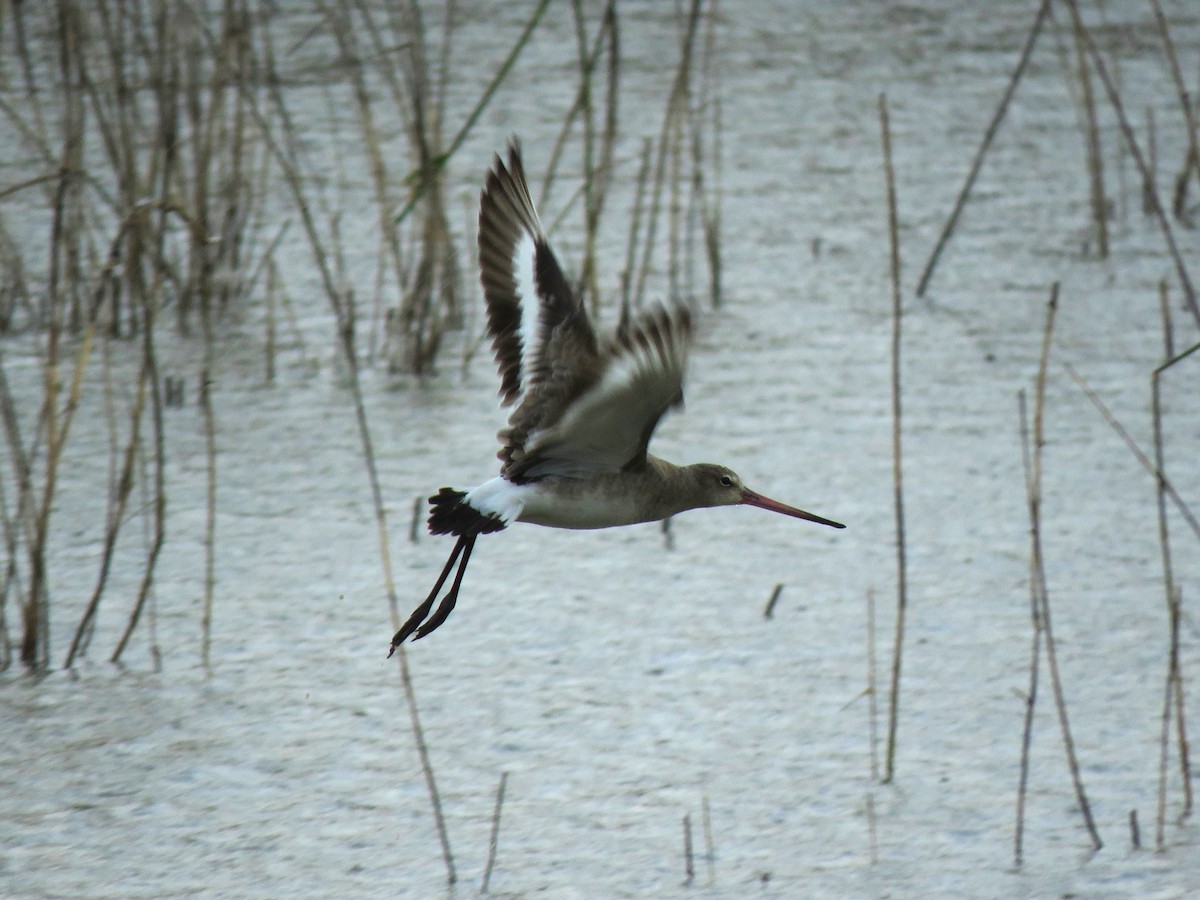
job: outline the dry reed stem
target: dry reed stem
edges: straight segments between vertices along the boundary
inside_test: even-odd
[[[165,474],[165,436],[160,376],[154,339],[155,305],[147,301],[144,313],[144,326],[142,330],[142,343],[143,363],[146,369],[150,394],[154,444],[154,465],[153,534],[136,599],[125,629],[109,659],[115,663],[119,661],[139,621],[152,588],[154,573],[165,539],[166,503]],[[151,650],[157,656],[156,647]]]
[[[1089,195],[1093,221],[1096,231],[1100,259],[1107,259],[1109,254],[1108,226],[1108,203],[1105,190],[1103,161],[1093,88],[1083,41],[1077,21],[1074,32],[1079,81],[1081,86],[1085,124],[1084,128],[1087,166],[1089,177]]]
[[[1006,113],[1007,109],[1025,70],[1038,36],[1051,6],[1051,0],[1042,0],[1016,66],[973,159],[968,173],[951,213],[941,231],[920,278],[915,292],[917,297],[923,297],[938,261],[956,226],[959,217],[972,189],[988,150]]]
[[[1200,522],[1187,504],[1179,494],[1170,480],[1147,456],[1086,381],[1070,363],[1065,361],[1061,364],[1079,388],[1093,404],[1104,419],[1122,440],[1144,469],[1153,477],[1160,480],[1163,489],[1198,539],[1200,539]],[[1158,367],[1160,371],[1181,361],[1200,349],[1200,343],[1176,356],[1170,362]]]
[[[711,819],[710,801],[708,794],[704,793],[702,797],[702,827],[705,844],[705,855],[707,874],[707,882],[710,887],[715,884],[715,851]]]
[[[486,108],[495,92],[506,77],[518,58],[549,5],[551,0],[540,0],[518,39],[445,151],[432,164],[438,168],[444,166],[457,151]],[[408,217],[430,184],[426,177],[428,173],[418,172],[419,177],[407,202],[395,216],[397,225]]]
[[[1184,79],[1169,26],[1160,4],[1159,0],[1150,0],[1165,50],[1186,128],[1187,144],[1184,162],[1177,180],[1174,195],[1173,212],[1177,219],[1185,219],[1185,197],[1189,174],[1193,167],[1200,167],[1200,129]]]
[[[642,219],[645,207],[646,188],[648,183],[653,145],[651,138],[644,138],[642,148],[641,160],[636,180],[636,188],[626,252],[626,262],[622,274],[622,286],[620,316],[620,327],[624,327],[630,320],[634,307],[632,287],[636,263],[637,248],[639,244]]]
[[[723,186],[721,175],[723,168],[723,112],[721,92],[714,87],[718,76],[714,72],[716,53],[716,25],[719,17],[717,0],[711,0],[701,64],[700,113],[693,127],[693,192],[698,195],[706,259],[709,271],[710,300],[714,308],[721,305],[723,264],[721,247]],[[703,114],[711,109],[711,164],[705,165],[708,157],[702,146]]]
[[[495,806],[493,811],[487,858],[480,889],[481,893],[488,893],[491,876],[496,862],[501,813],[503,804],[508,776],[508,772],[502,772],[497,790]]]
[[[1165,829],[1167,798],[1167,788],[1170,741],[1173,702],[1176,698],[1176,688],[1180,682],[1179,659],[1179,637],[1181,594],[1178,588],[1169,600],[1169,614],[1170,630],[1167,672],[1161,718],[1160,748],[1155,847],[1157,852],[1161,853],[1166,851]],[[1184,765],[1183,774],[1186,780],[1189,776],[1188,769]],[[1190,791],[1186,805],[1190,807]],[[1186,740],[1183,745],[1186,749]]]
[[[1033,561],[1038,589],[1040,625],[1044,632],[1044,647],[1063,745],[1076,797],[1095,851],[1101,849],[1103,844],[1096,827],[1080,772],[1057,657],[1057,648],[1052,625],[1051,610],[1041,542],[1039,498],[1038,504],[1031,504],[1031,536]],[[1056,282],[1053,286],[1049,303],[1037,378],[1034,418],[1032,481],[1036,489],[1035,497],[1040,498],[1042,475],[1042,450],[1045,445],[1045,394],[1048,366],[1060,285]]]
[[[902,316],[900,283],[901,271],[897,207],[889,121],[886,95],[881,93],[878,100],[888,216],[890,280],[892,299],[891,386],[893,489],[897,558],[897,604],[889,701],[888,731],[883,782],[890,783],[894,780],[903,645],[907,604],[907,571],[903,490],[901,374]]]
[[[201,664],[207,671],[210,667],[211,633],[214,599],[216,535],[217,457],[215,413],[212,398],[214,378],[214,359],[213,336],[210,305],[206,303],[200,308],[204,335],[204,362],[200,373],[199,400],[202,415],[205,444],[206,472],[203,599],[201,654]]]
[[[870,767],[870,776],[872,783],[879,780],[878,740],[877,727],[877,676],[875,603],[874,588],[869,588],[867,592],[867,646],[866,650],[867,662],[868,732]]]
[[[135,400],[130,417],[130,431],[119,476],[116,481],[115,497],[111,506],[101,558],[100,570],[95,588],[78,625],[63,667],[71,668],[77,655],[84,656],[91,637],[94,621],[109,574],[119,532],[124,520],[125,507],[133,486],[133,474],[137,450],[140,445],[141,437],[140,427],[145,403],[148,369],[144,360],[136,384]]]
[[[690,813],[685,813],[682,820],[683,832],[683,851],[685,867],[685,879],[682,883],[684,887],[689,887],[693,884],[695,876],[692,830]]]
[[[394,627],[399,628],[399,610],[390,555],[386,516],[361,386],[354,343],[354,324],[348,300],[337,289],[322,239],[317,231],[296,160],[294,130],[276,78],[270,77],[270,93],[287,141],[283,145],[276,139],[252,94],[247,92],[249,108],[280,167],[291,190],[321,275],[328,299],[337,319],[339,336],[348,368],[349,382],[375,512],[380,556],[390,613]],[[439,794],[420,719],[418,706],[405,652],[402,646],[397,656],[414,737],[426,782],[449,883],[454,884],[457,878]],[[265,44],[268,71],[274,73],[273,52],[269,41]]]
[[[643,244],[640,264],[633,285],[632,308],[637,309],[641,307],[654,253],[657,234],[658,217],[663,191],[667,184],[668,159],[676,142],[671,139],[677,134],[678,122],[687,111],[693,52],[703,0],[691,0],[680,48],[680,58],[668,96],[666,108],[656,144],[657,149],[645,240]]]
[[[763,615],[765,619],[772,620],[775,607],[781,595],[784,585],[781,583],[777,583],[774,588],[764,609]]]
[[[1166,501],[1165,452],[1162,417],[1161,388],[1162,378],[1169,368],[1188,356],[1196,347],[1178,358],[1173,355],[1173,337],[1165,284],[1160,289],[1164,330],[1164,363],[1152,372],[1151,385],[1154,462],[1156,473],[1156,505],[1164,583],[1170,623],[1170,637],[1167,694],[1164,709],[1164,728],[1162,739],[1158,813],[1159,825],[1157,846],[1162,849],[1162,821],[1165,815],[1166,772],[1172,697],[1175,702],[1180,765],[1184,799],[1181,820],[1189,816],[1193,806],[1189,744],[1187,735],[1184,691],[1179,652],[1179,627],[1181,592],[1174,579]]]
[[[1040,483],[1034,482],[1026,407],[1025,393],[1022,389],[1018,394],[1019,428],[1027,503],[1030,515],[1030,533],[1031,547],[1029,580],[1032,633],[1029,668],[1029,687],[1024,697],[1025,707],[1020,758],[1014,838],[1014,867],[1020,869],[1023,862],[1023,844],[1027,790],[1033,719],[1036,704],[1040,667],[1042,631],[1039,598],[1039,588],[1041,567],[1039,520],[1036,512],[1040,507]]]
[[[1101,56],[1090,31],[1082,21],[1076,0],[1063,0],[1067,5],[1079,37],[1088,53],[1103,84],[1111,105],[1116,115],[1127,146],[1143,180],[1143,184],[1152,183],[1149,170],[1126,113],[1118,91]],[[1185,302],[1200,326],[1200,307],[1186,266],[1175,239],[1174,231],[1158,197],[1157,190],[1152,187],[1149,193],[1153,200],[1153,212],[1175,266],[1184,294]]]

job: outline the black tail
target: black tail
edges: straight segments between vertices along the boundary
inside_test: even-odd
[[[453,551],[434,586],[424,602],[419,605],[392,640],[388,656],[410,635],[416,640],[426,636],[442,624],[454,608],[469,559],[478,535],[496,532],[505,528],[505,524],[497,516],[482,513],[463,501],[467,494],[444,486],[437,494],[429,498],[431,509],[428,522],[430,534],[451,534],[458,537]],[[457,562],[458,568],[450,588],[435,612],[430,616],[437,595],[449,577]]]
[[[431,534],[450,534],[458,536],[474,536],[500,531],[507,526],[495,515],[482,513],[463,501],[467,493],[443,486],[437,494],[429,498],[428,502],[432,506],[428,520],[428,529]]]

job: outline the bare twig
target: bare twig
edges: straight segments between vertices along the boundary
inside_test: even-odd
[[[772,619],[774,610],[782,592],[784,585],[781,583],[776,584],[764,609],[764,618],[768,619]]]
[[[1119,123],[1127,145],[1144,183],[1151,182],[1150,172],[1125,111],[1119,94],[1088,28],[1082,21],[1076,0],[1065,0],[1080,38],[1103,84]],[[1154,212],[1169,252],[1174,262],[1187,305],[1200,326],[1200,307],[1186,266],[1175,239],[1174,232],[1158,197],[1157,190],[1152,187],[1148,195],[1153,198]]]
[[[1040,533],[1040,501],[1030,504],[1032,553],[1035,581],[1037,585],[1039,621],[1044,634],[1045,653],[1065,752],[1078,804],[1095,851],[1101,849],[1103,844],[1097,831],[1081,776],[1069,720],[1064,690],[1058,664]],[[1060,285],[1056,282],[1053,287],[1048,307],[1036,385],[1032,473],[1033,496],[1039,499],[1042,474],[1042,449],[1045,444],[1045,392],[1049,357]]]
[[[683,848],[685,867],[685,879],[682,886],[689,887],[693,884],[695,875],[691,821],[690,813],[686,813],[683,817],[682,823],[683,827]]]
[[[1122,440],[1145,470],[1153,477],[1160,479],[1163,489],[1198,539],[1200,539],[1200,522],[1164,473],[1160,471],[1135,442],[1129,433],[1072,365],[1064,361],[1062,365],[1066,371]],[[1159,368],[1160,371],[1182,360],[1200,349],[1200,343],[1180,354]]]
[[[900,683],[907,600],[907,580],[902,453],[901,364],[901,328],[900,255],[896,196],[886,95],[881,93],[878,100],[883,152],[883,163],[886,185],[888,213],[892,304],[891,376],[892,433],[894,503],[897,549],[897,605],[890,691],[887,747],[883,782],[893,782],[895,771],[895,754],[898,726]]]
[[[1040,518],[1038,512],[1040,508],[1040,482],[1034,481],[1024,390],[1018,392],[1019,423],[1027,502],[1030,515],[1031,554],[1030,559],[1030,607],[1032,627],[1032,644],[1030,653],[1029,686],[1023,698],[1025,707],[1016,808],[1016,821],[1014,837],[1014,866],[1019,869],[1023,862],[1023,844],[1026,802],[1033,719],[1036,703],[1040,667],[1042,632],[1039,585],[1042,568],[1040,554]]]
[[[918,283],[915,296],[923,297],[939,258],[954,229],[980,170],[985,156],[996,134],[1023,74],[1051,4],[1051,0],[1042,0],[1018,62],[972,162],[966,179],[960,191],[950,216],[944,226]]]
[[[489,840],[489,847],[487,860],[481,884],[481,893],[488,893],[490,880],[496,860],[501,813],[505,794],[508,772],[502,772],[500,778],[492,820],[492,825]]]

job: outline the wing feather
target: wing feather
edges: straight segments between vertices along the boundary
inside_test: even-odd
[[[657,424],[668,409],[683,402],[682,389],[691,337],[692,314],[686,306],[661,307],[641,316],[609,338],[602,350],[594,374],[573,397],[565,390],[543,399],[545,407],[523,405],[515,412],[501,438],[505,445],[501,453],[503,477],[518,482],[550,477],[579,478],[634,468],[645,463],[648,444]]]
[[[509,143],[507,164],[497,155],[487,178],[481,199],[478,237],[481,277],[488,313],[488,327],[501,380],[502,405],[510,405],[533,392],[538,385],[555,375],[556,362],[566,351],[596,355],[595,338],[582,303],[564,275],[544,233],[530,194],[517,141]],[[532,283],[523,275],[532,273]]]

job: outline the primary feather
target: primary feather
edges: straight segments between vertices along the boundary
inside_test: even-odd
[[[497,156],[483,191],[479,224],[481,276],[488,312],[488,325],[501,379],[501,397],[505,406],[520,401],[500,435],[502,477],[518,484],[547,477],[580,478],[644,465],[650,437],[665,411],[682,400],[682,386],[691,336],[691,313],[683,306],[661,307],[639,316],[600,343],[594,334],[581,299],[565,276],[543,232],[526,183],[518,145],[509,145],[507,164]],[[531,318],[529,304],[536,303],[536,328],[523,327]],[[527,271],[532,274],[532,284],[520,274]]]

